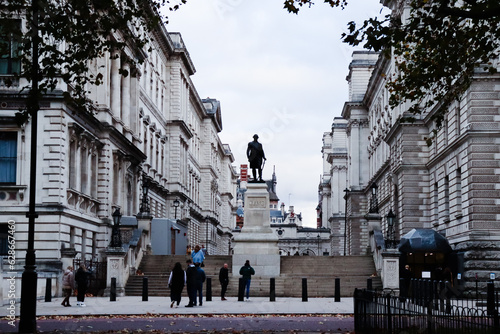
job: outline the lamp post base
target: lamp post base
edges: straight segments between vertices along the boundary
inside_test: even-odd
[[[19,333],[36,333],[37,330],[36,325],[36,309],[37,287],[37,277],[36,266],[25,266],[25,270],[22,275],[21,292],[21,307],[20,312]]]

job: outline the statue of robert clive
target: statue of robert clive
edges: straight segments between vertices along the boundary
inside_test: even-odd
[[[262,177],[263,161],[266,160],[262,145],[262,144],[258,142],[258,137],[257,133],[253,136],[254,140],[251,142],[249,142],[247,150],[247,158],[250,163],[250,167],[252,170],[253,178],[253,182],[263,182]],[[259,178],[257,179],[257,169]]]

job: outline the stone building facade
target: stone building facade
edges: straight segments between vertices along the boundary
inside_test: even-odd
[[[498,182],[500,171],[499,152],[500,132],[500,75],[483,72],[478,68],[472,85],[462,97],[451,104],[441,129],[429,147],[426,142],[436,128],[431,118],[435,109],[428,109],[413,122],[406,121],[404,116],[410,116],[404,104],[394,109],[389,108],[389,93],[385,87],[385,80],[396,70],[392,60],[371,52],[354,52],[348,77],[349,89],[349,98],[342,111],[342,116],[347,123],[346,130],[347,146],[343,143],[331,144],[335,128],[324,137],[323,154],[327,161],[320,189],[323,216],[322,223],[326,223],[325,212],[333,221],[335,217],[334,203],[328,202],[344,195],[344,185],[332,183],[331,177],[335,164],[327,160],[335,149],[347,147],[347,194],[346,198],[347,250],[348,254],[363,254],[371,252],[369,240],[371,234],[378,230],[388,239],[390,230],[387,217],[391,210],[395,215],[394,238],[399,239],[414,228],[431,229],[446,237],[453,250],[442,264],[451,267],[455,280],[460,276],[466,289],[474,287],[476,278],[482,286],[490,279],[490,273],[500,274],[498,259],[500,255],[500,234],[498,219],[500,214]],[[403,264],[409,255],[402,253],[400,259]],[[341,228],[332,226],[332,230],[342,232]],[[334,248],[333,253],[342,253],[341,249]]]
[[[52,277],[53,291],[59,295],[62,269],[73,263],[73,259],[104,261],[111,237],[112,213],[119,209],[123,217],[134,217],[140,210],[149,212],[152,218],[173,218],[188,232],[178,236],[185,245],[205,243],[211,254],[227,254],[231,232],[235,225],[235,200],[237,175],[233,166],[234,158],[228,145],[221,142],[218,134],[222,131],[221,105],[217,100],[200,98],[190,78],[196,72],[180,33],[169,33],[161,26],[151,34],[151,51],[128,48],[91,62],[92,71],[103,73],[103,85],[89,88],[89,97],[95,104],[95,113],[80,113],[64,102],[63,92],[69,88],[62,83],[48,96],[44,97],[39,114],[37,158],[36,209],[39,215],[36,221],[35,244],[39,282],[38,295],[43,297],[46,277]],[[24,102],[17,94],[25,83],[25,79],[13,80],[13,85],[3,84],[14,76],[2,68],[0,75],[0,156],[0,247],[2,259],[2,282],[0,290],[0,299],[5,300],[7,285],[6,245],[10,223],[15,225],[16,251],[16,263],[14,272],[19,283],[26,253],[28,224],[26,216],[29,193],[31,122],[18,127],[13,115]],[[138,240],[145,249],[149,240],[145,229]],[[142,57],[146,56],[141,66],[127,60]],[[127,268],[132,271],[135,264],[129,255]],[[146,203],[142,192],[146,183],[148,190]],[[131,74],[124,76],[119,75],[120,69]],[[130,239],[124,235],[124,244]]]

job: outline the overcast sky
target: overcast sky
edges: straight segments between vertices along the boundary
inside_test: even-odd
[[[191,77],[201,98],[215,98],[221,102],[223,130],[220,134],[223,143],[229,144],[236,160],[234,166],[247,163],[245,152],[248,143],[254,134],[258,134],[267,158],[263,177],[270,180],[275,165],[278,183],[277,188],[278,197],[286,206],[293,205],[296,212],[302,212],[304,226],[316,226],[316,207],[318,203],[318,186],[322,172],[322,134],[330,131],[333,118],[340,116],[342,108],[348,97],[348,87],[346,77],[353,49],[340,41],[341,33],[347,30],[347,23],[353,20],[359,23],[370,17],[379,16],[382,8],[379,0],[351,0],[347,9],[331,8],[318,0],[312,8],[303,8],[298,15],[288,13],[283,7],[283,0],[190,0],[178,10],[168,14],[169,20],[167,31],[180,32],[196,68],[196,73]]]

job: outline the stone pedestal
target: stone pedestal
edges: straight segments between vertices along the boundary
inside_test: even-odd
[[[240,268],[244,265],[245,261],[249,260],[251,266],[256,270],[256,276],[268,276],[272,277],[280,275],[280,259],[278,243],[278,237],[275,235],[270,227],[270,212],[269,195],[266,183],[249,183],[245,197],[245,202],[244,225],[240,233],[235,235],[233,246],[234,244],[233,266],[232,271],[234,276],[238,276]]]
[[[382,272],[381,277],[382,275],[383,287],[385,289],[399,289],[399,264],[400,252],[396,249],[388,249],[382,253],[383,261]]]
[[[109,297],[111,285],[111,278],[114,277],[116,278],[116,296],[125,296],[125,283],[128,276],[126,272],[126,266],[125,259],[126,253],[122,247],[112,248],[108,247],[105,252],[107,259],[107,270],[106,287],[104,295]]]

